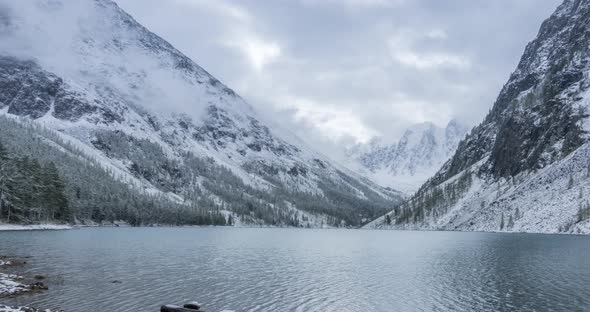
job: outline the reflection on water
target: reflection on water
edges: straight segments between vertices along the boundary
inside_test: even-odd
[[[0,254],[15,256],[32,256],[24,274],[48,274],[49,292],[13,299],[0,299],[1,303],[30,305],[75,311],[157,311],[161,304],[197,300],[203,303],[207,311],[230,309],[238,311],[522,311],[590,311],[590,237],[572,236],[431,232],[403,232],[381,231],[203,228],[101,228],[53,232],[22,232],[0,233]],[[123,281],[114,285],[113,280]]]

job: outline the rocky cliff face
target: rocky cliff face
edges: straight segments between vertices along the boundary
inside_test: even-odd
[[[33,119],[36,123],[58,131],[63,138],[80,149],[102,161],[105,167],[146,191],[160,193],[178,201],[209,200],[212,209],[221,210],[248,223],[262,223],[319,226],[323,224],[356,226],[399,201],[399,194],[381,187],[343,168],[333,165],[330,161],[289,136],[276,134],[286,132],[268,126],[242,98],[164,40],[143,27],[110,0],[54,0],[14,1],[0,0],[0,111],[5,114]]]
[[[347,150],[350,166],[365,174],[382,185],[394,188],[412,194],[429,178],[436,173],[447,160],[452,156],[458,145],[467,132],[467,128],[453,119],[444,129],[431,123],[417,124],[405,131],[398,143],[394,144],[383,144],[380,140],[375,140],[368,144],[353,146]]]
[[[459,145],[456,153],[430,181],[406,204],[370,226],[516,231],[561,232],[588,232],[586,192],[588,188],[587,166],[589,98],[590,22],[590,0],[566,0],[541,27],[537,38],[528,44],[517,68],[501,91],[490,113]]]

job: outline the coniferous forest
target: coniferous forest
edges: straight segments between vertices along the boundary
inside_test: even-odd
[[[2,195],[0,222],[15,223],[35,223],[50,222],[84,224],[109,224],[122,221],[135,226],[160,224],[173,225],[232,225],[238,222],[245,224],[302,227],[310,223],[310,216],[317,215],[325,216],[315,225],[342,226],[357,226],[387,211],[390,203],[382,199],[368,189],[352,180],[347,182],[363,190],[372,201],[362,201],[327,181],[321,183],[325,196],[314,195],[290,190],[278,181],[273,181],[277,187],[273,195],[246,184],[228,169],[207,158],[200,158],[192,154],[180,155],[179,160],[169,160],[160,147],[147,140],[132,138],[121,133],[107,132],[97,132],[92,143],[107,157],[115,159],[124,158],[130,161],[129,168],[135,178],[157,186],[164,192],[158,192],[142,189],[131,180],[112,168],[106,167],[92,154],[79,150],[78,146],[64,140],[60,134],[26,119],[16,119],[0,116],[0,143],[2,147],[2,156],[0,169],[0,191]],[[288,208],[293,204],[309,215]]]
[[[184,225],[226,225],[227,220],[214,206],[203,202],[189,204],[176,201],[162,195],[152,195],[138,190],[118,179],[111,171],[100,166],[96,161],[84,154],[72,145],[63,141],[58,134],[30,122],[13,120],[7,117],[0,117],[0,221],[10,223],[19,223],[23,224],[49,222],[67,223],[94,222],[99,223],[121,221],[134,225],[159,224]]]
[[[8,222],[28,222],[51,221],[59,221],[70,222],[72,217],[65,191],[65,183],[54,163],[50,162],[42,166],[37,159],[26,156],[20,157],[9,153],[0,141],[0,216]]]

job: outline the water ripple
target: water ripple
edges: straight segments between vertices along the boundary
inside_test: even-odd
[[[47,274],[50,291],[32,296],[0,300],[8,304],[25,304],[76,311],[157,311],[160,304],[198,300],[204,303],[208,311],[232,310],[257,312],[296,311],[306,312],[407,311],[590,311],[590,238],[569,236],[484,234],[478,233],[283,230],[279,229],[168,228],[142,228],[138,229],[88,229],[56,232],[0,233],[0,254],[12,256],[31,256],[30,265],[19,272],[26,275]]]

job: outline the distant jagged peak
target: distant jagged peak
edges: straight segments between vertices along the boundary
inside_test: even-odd
[[[459,129],[464,130],[468,128],[468,126],[464,123],[460,121],[460,120],[456,118],[451,118],[453,119],[450,119],[446,126],[446,129]]]
[[[362,154],[386,150],[397,149],[410,145],[414,145],[419,144],[425,140],[434,140],[433,143],[442,144],[447,141],[459,141],[468,131],[468,126],[457,119],[453,117],[443,128],[433,122],[429,121],[414,124],[410,126],[404,131],[399,139],[390,143],[382,136],[376,136],[366,143],[357,143],[346,148],[346,153],[350,158]]]
[[[400,189],[408,193],[413,192],[443,165],[454,152],[460,142],[466,135],[468,128],[457,119],[451,119],[444,128],[432,122],[422,122],[408,127],[397,142],[388,143],[381,137],[377,137],[365,144],[357,144],[347,148],[345,152],[352,167],[370,177],[382,185]]]
[[[435,144],[446,144],[447,141],[453,141],[460,140],[462,136],[464,136],[467,131],[467,127],[457,119],[451,119],[444,128],[430,121],[416,124],[408,128],[404,133],[398,144],[408,144],[412,145],[425,143],[425,140],[430,141]]]
[[[536,37],[526,47],[516,69],[503,87],[488,115],[462,142],[450,160],[422,186],[403,208],[390,216],[398,227],[461,230],[531,232],[589,232],[588,221],[580,217],[580,213],[587,204],[587,199],[582,196],[589,186],[587,175],[589,154],[590,78],[590,0],[565,0],[548,19],[543,22]],[[510,216],[510,225],[504,227],[503,216]],[[425,199],[430,196],[437,197],[432,203]]]

